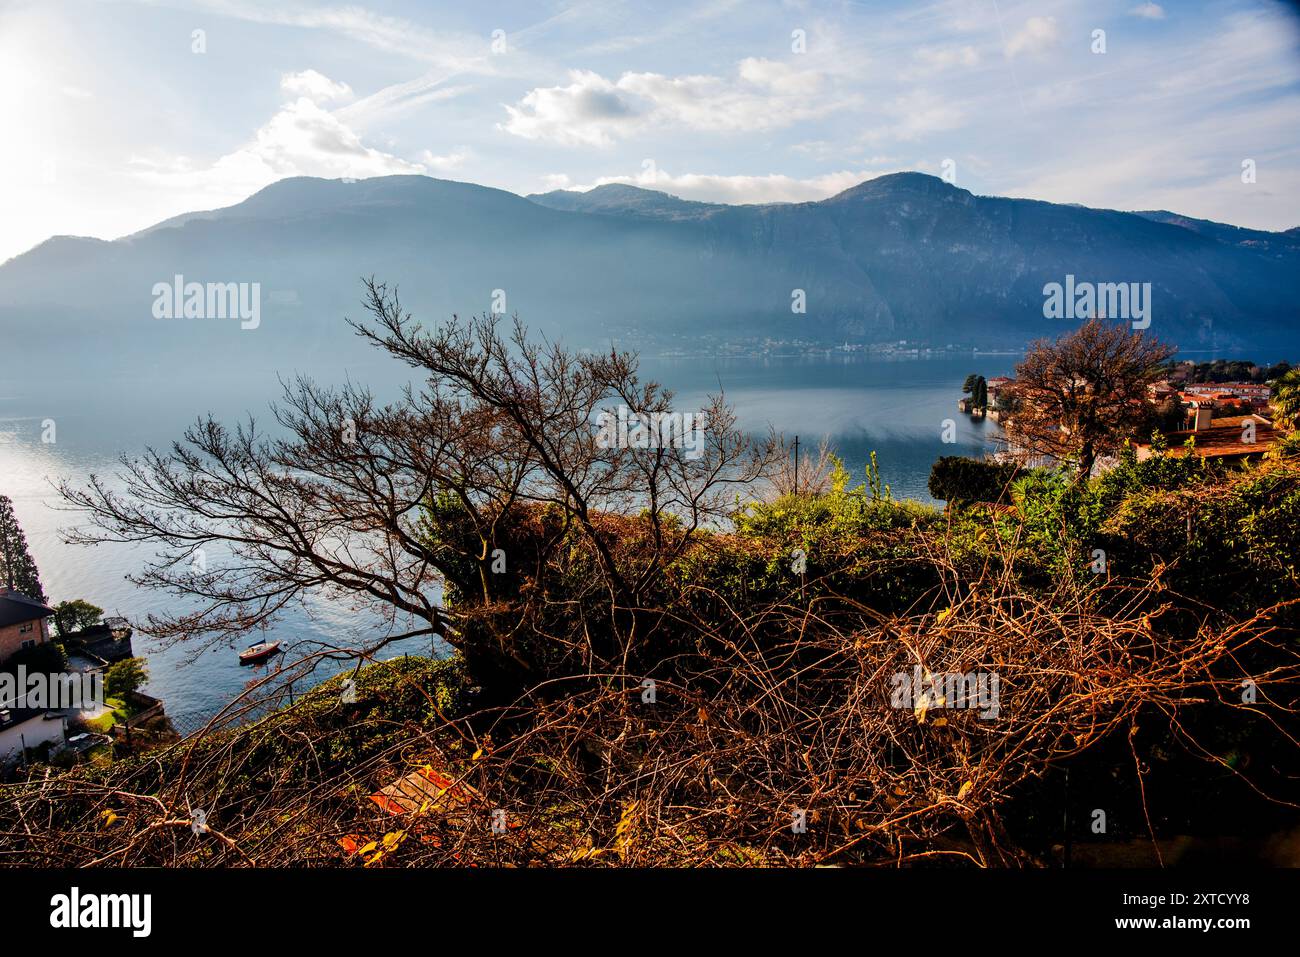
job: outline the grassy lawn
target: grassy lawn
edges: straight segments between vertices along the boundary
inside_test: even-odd
[[[105,703],[113,710],[106,712],[97,718],[83,722],[88,729],[100,733],[109,733],[113,724],[125,721],[129,716],[126,704],[119,698],[108,698]]]

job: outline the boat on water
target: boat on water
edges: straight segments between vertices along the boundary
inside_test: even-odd
[[[253,664],[262,662],[277,652],[281,646],[279,641],[257,643],[238,653],[241,664]]]

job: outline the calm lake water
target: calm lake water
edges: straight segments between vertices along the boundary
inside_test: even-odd
[[[218,382],[198,378],[165,387],[137,380],[103,382],[90,389],[78,384],[31,388],[0,384],[0,493],[11,497],[52,602],[80,597],[133,620],[176,605],[168,596],[135,588],[124,576],[139,569],[147,554],[129,546],[74,547],[61,544],[58,529],[78,523],[78,515],[61,510],[51,484],[64,477],[83,482],[91,473],[112,474],[120,453],[136,454],[149,445],[164,447],[199,416],[210,411],[228,424],[251,413],[263,421],[280,388],[273,378],[243,380],[226,376]],[[895,497],[930,500],[925,486],[932,461],[944,454],[980,455],[989,448],[996,426],[958,414],[955,407],[965,375],[976,371],[989,377],[1010,373],[1013,357],[883,361],[845,356],[771,359],[643,359],[642,373],[677,391],[678,407],[687,410],[705,394],[723,388],[745,428],[764,431],[769,423],[813,450],[825,435],[858,481],[872,449]],[[134,650],[149,660],[149,692],[165,700],[170,713],[215,712],[241,692],[256,670],[239,667],[233,649],[219,648],[190,661],[186,650],[160,648],[149,637],[136,633]],[[323,602],[295,614],[267,636],[289,641],[338,640],[375,626],[359,620],[352,609]],[[427,639],[391,646],[391,654],[426,652]],[[957,443],[944,444],[941,437],[945,418],[956,421]],[[55,443],[42,443],[43,422],[55,421]],[[392,367],[386,377],[356,373],[358,382],[391,382]]]

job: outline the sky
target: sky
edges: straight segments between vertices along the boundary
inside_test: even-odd
[[[912,169],[942,175],[978,194],[1013,196],[1120,209],[1163,209],[1259,229],[1300,226],[1300,19],[1290,6],[1264,0],[1138,2],[1134,0],[944,0],[903,3],[694,0],[687,2],[260,2],[241,0],[0,0],[0,262],[60,233],[115,239],[182,212],[228,206],[289,175],[354,178],[414,172],[526,193],[623,181],[705,201],[748,202],[819,200],[881,173]]]

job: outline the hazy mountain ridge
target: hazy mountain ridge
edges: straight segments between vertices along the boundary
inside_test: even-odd
[[[902,339],[1012,347],[1065,326],[1042,316],[1043,286],[1073,273],[1080,281],[1153,283],[1153,332],[1190,349],[1294,350],[1300,339],[1294,304],[1300,291],[1300,232],[1266,233],[1160,212],[1131,213],[976,195],[930,176],[905,172],[870,180],[820,202],[742,206],[694,202],[628,185],[521,197],[506,191],[420,176],[396,176],[356,181],[298,178],[280,181],[229,208],[184,214],[113,242],[58,236],[0,266],[0,320],[6,351],[28,365],[78,369],[112,354],[130,366],[179,368],[194,362],[287,369],[343,365],[364,351],[342,319],[358,313],[359,277],[371,275],[400,286],[407,305],[430,324],[448,315],[485,312],[498,288],[506,292],[506,307],[535,328],[578,345],[676,343],[670,336],[875,341]],[[233,320],[157,320],[152,317],[153,285],[179,274],[194,282],[260,282],[263,314],[257,330],[241,330]],[[806,293],[807,314],[790,311],[795,288]]]
[[[1159,222],[1179,226],[1229,245],[1254,246],[1267,251],[1300,251],[1300,226],[1281,232],[1270,232],[1214,222],[1209,220],[1198,219],[1163,210],[1153,211],[1139,211],[1137,215]]]
[[[526,198],[540,205],[558,210],[619,215],[632,215],[658,219],[695,219],[728,207],[724,204],[698,202],[681,199],[664,192],[620,184],[606,184],[584,192],[560,190],[539,194],[530,194]]]

